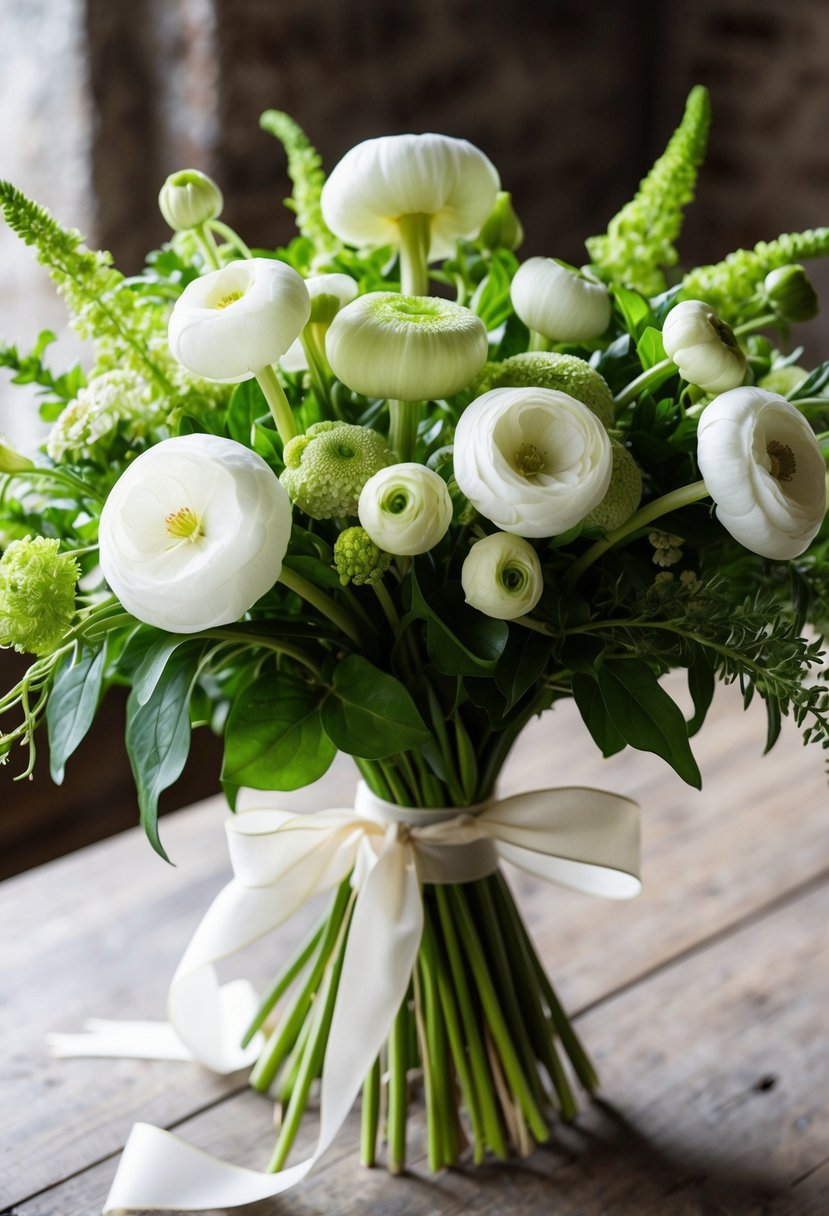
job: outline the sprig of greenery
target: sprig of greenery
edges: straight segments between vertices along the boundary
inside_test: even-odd
[[[26,244],[35,248],[37,260],[47,268],[71,314],[73,325],[83,338],[109,338],[128,351],[143,374],[170,392],[174,388],[159,366],[148,354],[144,325],[136,316],[143,303],[125,283],[122,275],[113,267],[111,256],[107,251],[91,251],[84,246],[81,234],[77,230],[62,228],[46,209],[33,201],[9,182],[0,181],[0,208],[8,225]]]
[[[44,394],[63,402],[71,400],[85,383],[85,378],[81,367],[77,364],[64,374],[56,375],[44,364],[43,357],[46,350],[56,339],[56,335],[50,330],[42,330],[39,335],[35,345],[27,354],[21,353],[18,347],[13,344],[0,342],[0,366],[13,371],[12,382],[16,384],[36,384],[42,389]]]
[[[796,233],[784,234],[769,242],[759,242],[752,250],[740,249],[731,253],[721,262],[696,268],[683,277],[682,294],[687,298],[701,299],[709,303],[724,320],[732,320],[738,318],[744,304],[755,292],[767,274],[776,268],[814,258],[829,256],[829,226]]]
[[[283,144],[287,158],[287,172],[293,184],[292,198],[285,200],[285,205],[296,213],[298,231],[313,244],[317,262],[324,263],[335,257],[342,249],[341,243],[325,223],[320,206],[320,198],[325,179],[321,157],[298,124],[284,112],[268,109],[260,116],[260,126]]]
[[[674,244],[681,231],[684,207],[693,200],[698,168],[704,159],[710,122],[710,105],[707,90],[702,86],[695,86],[688,97],[683,119],[671,138],[665,151],[640,184],[637,195],[610,221],[606,235],[590,237],[586,243],[592,261],[606,277],[615,283],[634,289],[649,297],[665,290],[666,284],[663,268],[675,265],[678,257]]]

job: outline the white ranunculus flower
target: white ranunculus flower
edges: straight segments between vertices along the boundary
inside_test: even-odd
[[[342,309],[333,320],[326,338],[326,354],[335,375],[351,389],[364,395],[408,401],[438,399],[450,396],[469,384],[485,364],[488,351],[487,333],[483,322],[470,310],[450,301],[435,297],[407,296],[392,292],[374,292],[360,297]]]
[[[358,284],[351,276],[340,273],[313,275],[305,279],[305,285],[311,299],[311,311],[307,326],[319,326],[322,335],[321,340],[334,317],[341,308],[355,299],[358,293]],[[280,359],[280,366],[284,371],[292,373],[308,370],[309,364],[301,334]]]
[[[665,318],[662,335],[665,352],[676,365],[683,379],[711,393],[717,393],[732,389],[741,384],[746,371],[746,358],[733,332],[708,304],[697,300],[685,300],[673,307]]]
[[[308,319],[311,309],[309,293],[301,276],[285,263],[274,259],[256,258],[236,261],[192,281],[184,290],[174,306],[169,323],[169,343],[173,355],[186,368],[208,380],[225,383],[236,383],[249,379],[278,360],[298,336]]]
[[[533,257],[522,264],[514,276],[511,287],[511,300],[516,313],[529,329],[555,342],[570,342],[585,341],[599,336],[608,326],[611,316],[611,304],[608,290],[603,284],[593,281],[547,257]]]
[[[439,543],[447,531],[452,518],[452,503],[446,484],[438,474],[418,463],[399,463],[382,469],[367,481],[360,494],[358,505],[359,520],[371,540],[383,551],[400,556],[411,556],[425,553]]]
[[[341,239],[356,246],[378,247],[401,244],[401,217],[428,217],[428,247],[425,254],[431,260],[451,255],[458,238],[476,236],[493,207],[500,184],[498,173],[486,155],[466,140],[435,134],[404,134],[367,140],[350,149],[330,174],[322,190],[321,205],[326,224]]]
[[[291,508],[287,492],[264,460],[238,442],[210,435],[195,434],[166,440],[139,455],[113,487],[105,503],[100,520],[100,564],[106,580],[127,611],[145,623],[176,633],[189,633],[236,621],[276,583],[291,533]]]
[[[561,391],[539,388],[502,388],[489,391],[478,398],[462,413],[455,433],[454,468],[457,485],[476,509],[504,531],[527,537],[550,537],[563,533],[584,519],[605,497],[613,468],[611,446],[606,430],[586,405]]]
[[[537,553],[530,543],[521,537],[499,532],[483,538],[473,545],[463,564],[461,580],[466,600],[472,607],[493,618],[511,620],[529,613],[537,605],[543,590],[543,579],[541,566]]]
[[[731,535],[748,549],[770,559],[787,560],[803,553],[820,528],[826,509],[825,465],[821,451],[811,427],[795,406],[781,397],[756,387],[743,387],[722,394],[708,405],[700,417],[698,432],[698,464],[708,492],[716,504],[716,516]]]

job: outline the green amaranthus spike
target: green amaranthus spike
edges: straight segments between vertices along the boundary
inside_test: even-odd
[[[343,247],[325,223],[320,206],[320,197],[325,180],[321,157],[298,124],[286,113],[275,110],[267,110],[260,116],[260,126],[283,144],[287,158],[287,172],[293,184],[292,198],[285,200],[285,205],[296,214],[298,231],[314,244],[318,261],[323,262],[333,258]]]
[[[38,261],[46,267],[68,307],[74,328],[85,338],[111,341],[119,358],[126,355],[140,373],[170,391],[173,387],[156,362],[148,356],[141,302],[112,264],[111,254],[104,251],[92,251],[84,246],[81,234],[76,229],[63,229],[45,208],[34,202],[9,182],[0,181],[0,210],[9,226],[26,244],[34,247]]]
[[[687,298],[700,299],[710,304],[723,320],[732,320],[739,314],[746,301],[752,296],[770,271],[786,265],[798,263],[811,258],[829,256],[829,226],[797,233],[785,234],[770,242],[760,242],[751,250],[740,249],[732,253],[719,263],[696,268],[686,275],[682,283],[682,294]]]
[[[704,157],[710,123],[710,105],[707,90],[702,86],[696,86],[690,91],[682,121],[670,140],[665,151],[642,181],[635,197],[611,220],[606,234],[589,238],[586,243],[591,260],[612,282],[634,289],[649,297],[666,289],[663,268],[676,264],[678,257],[674,244],[681,230],[684,208],[693,198],[698,169]]]

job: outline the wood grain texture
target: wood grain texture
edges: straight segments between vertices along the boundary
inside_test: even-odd
[[[583,1111],[574,1127],[557,1129],[550,1144],[525,1161],[428,1175],[424,1159],[421,1119],[414,1118],[415,1150],[406,1180],[393,1180],[381,1170],[365,1171],[356,1163],[360,1119],[354,1113],[334,1146],[313,1175],[286,1199],[248,1207],[251,1216],[347,1214],[373,1211],[388,1216],[495,1216],[512,1211],[527,1216],[615,1213],[630,1216],[696,1216],[700,1213],[800,1216],[826,1211],[829,1065],[826,1050],[826,1010],[829,1003],[829,944],[824,929],[829,912],[829,886],[825,885],[770,914],[597,1007],[580,1024],[604,1074],[602,1098]],[[177,1130],[193,1143],[241,1164],[260,1169],[268,1156],[268,1102],[246,1091],[183,1123]],[[112,1176],[114,1162],[107,1162],[14,1209],[15,1216],[87,1216],[100,1208]],[[307,1127],[300,1154],[310,1146],[313,1130]]]
[[[12,1205],[117,1152],[135,1118],[170,1126],[241,1088],[245,1077],[217,1078],[193,1066],[137,1061],[48,1060],[43,1043],[47,1030],[78,1030],[86,1016],[161,1017],[167,983],[197,921],[228,875],[220,799],[167,818],[164,840],[179,869],[158,860],[137,832],[133,831],[8,882],[0,889],[0,926],[7,939],[4,989],[11,995],[0,1014],[0,1032],[7,1047],[0,1113],[0,1205]],[[732,690],[722,690],[698,747],[707,790],[701,797],[680,784],[656,758],[631,752],[601,763],[569,706],[535,722],[510,758],[503,791],[557,784],[595,784],[630,793],[644,804],[644,896],[629,905],[604,904],[519,878],[522,904],[555,982],[571,1010],[597,1004],[622,989],[630,996],[658,981],[661,969],[808,885],[818,884],[829,867],[826,785],[818,751],[804,752],[790,731],[770,758],[755,764],[763,736],[762,712],[742,715]],[[308,913],[234,963],[232,970],[263,983],[309,921]],[[318,786],[278,799],[296,809],[345,803],[353,786],[352,766],[342,759]],[[251,1115],[247,1124],[261,1153],[268,1116],[260,1099],[248,1094],[232,1101]],[[604,1055],[604,1033],[593,1032],[593,1013],[587,1019],[588,1041]],[[684,1039],[702,1027],[677,1009]],[[218,1152],[227,1115],[215,1114]],[[647,1017],[657,1033],[661,1008],[656,1002]],[[623,1053],[618,1091],[627,1095]]]

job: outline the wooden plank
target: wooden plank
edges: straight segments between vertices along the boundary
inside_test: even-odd
[[[0,925],[10,928],[4,979],[14,999],[0,1014],[0,1030],[10,1048],[0,1112],[0,1203],[10,1204],[118,1149],[136,1117],[168,1126],[238,1086],[240,1078],[221,1080],[189,1066],[121,1061],[49,1061],[43,1048],[46,1031],[78,1029],[86,1016],[161,1017],[166,986],[194,926],[228,874],[219,799],[166,820],[163,833],[177,871],[159,861],[136,831],[8,882],[0,890]],[[656,758],[631,752],[601,763],[569,704],[534,724],[511,758],[503,790],[569,783],[599,784],[635,794],[645,806],[645,896],[630,905],[604,904],[525,881],[519,883],[528,914],[555,981],[572,1009],[592,1002],[820,873],[829,863],[829,834],[824,831],[826,796],[819,752],[804,753],[791,733],[765,765],[753,764],[763,736],[761,713],[739,714],[731,690],[724,690],[698,749],[708,789],[702,797],[682,786]],[[311,807],[345,802],[353,782],[351,764],[343,759],[319,787],[280,797],[282,805]],[[278,958],[308,923],[305,915],[276,939],[253,948],[234,970],[264,983]]]
[[[416,1143],[409,1177],[402,1181],[357,1165],[358,1117],[354,1114],[318,1170],[287,1201],[298,1216],[382,1211],[385,1216],[459,1216],[470,1212],[490,1216],[513,1210],[525,1216],[582,1216],[586,1213],[629,1213],[644,1216],[759,1213],[798,1216],[826,1211],[829,1132],[829,1057],[825,1051],[829,1002],[829,883],[748,925],[602,1004],[582,1019],[580,1030],[593,1049],[605,1078],[602,1098],[583,1111],[574,1127],[557,1129],[551,1142],[527,1161],[429,1175],[422,1154],[422,1119],[415,1117]],[[187,1121],[178,1129],[188,1140],[238,1163],[261,1169],[269,1153],[268,1103],[247,1092]],[[115,1166],[111,1160],[16,1208],[14,1216],[87,1216],[101,1207]],[[274,1205],[265,1203],[246,1209],[254,1216],[268,1216]]]

